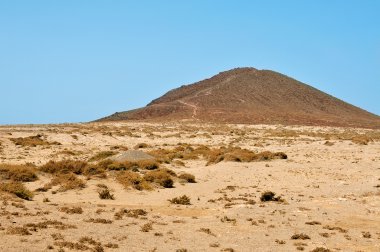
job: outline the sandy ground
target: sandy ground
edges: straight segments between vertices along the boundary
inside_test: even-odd
[[[54,193],[50,190],[46,192],[36,192],[32,201],[26,201],[4,195],[0,207],[0,251],[61,251],[95,249],[97,243],[106,251],[295,251],[300,250],[311,251],[318,247],[327,248],[331,251],[380,251],[380,140],[371,141],[367,145],[357,144],[341,136],[346,132],[366,135],[375,131],[318,127],[301,127],[225,125],[115,123],[93,124],[7,126],[0,127],[0,163],[17,164],[32,163],[39,166],[50,160],[72,159],[87,160],[98,152],[109,150],[115,146],[123,146],[132,149],[137,143],[148,143],[149,147],[145,151],[161,148],[172,148],[181,142],[196,146],[202,144],[212,147],[233,145],[259,152],[266,150],[286,153],[289,159],[258,162],[223,162],[207,166],[205,160],[182,160],[186,165],[162,164],[178,173],[185,172],[195,175],[197,183],[189,184],[175,183],[171,189],[157,188],[152,191],[139,191],[132,189],[125,189],[110,176],[106,179],[88,179],[85,189]],[[48,141],[58,141],[61,145],[28,147],[16,146],[9,138],[33,136],[40,133]],[[35,228],[30,235],[10,234],[8,228],[40,223],[48,220],[61,221],[67,228],[50,225],[46,228]],[[125,216],[120,220],[114,217],[121,209],[144,209],[148,214],[136,218]],[[106,184],[114,192],[115,200],[101,200],[98,196],[98,183]],[[261,193],[270,190],[283,198],[285,202],[260,202]],[[191,206],[173,205],[167,200],[185,194],[191,198]],[[41,187],[50,180],[47,175],[39,174],[39,180],[25,184],[31,190]],[[82,214],[69,214],[59,210],[64,207],[82,207]],[[310,239],[301,240],[292,239],[293,234],[306,234]],[[91,223],[90,218],[107,220],[108,223]],[[146,233],[141,230],[144,225],[149,228]],[[84,244],[88,247],[75,246],[71,244]]]

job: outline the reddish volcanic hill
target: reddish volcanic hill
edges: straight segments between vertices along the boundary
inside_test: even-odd
[[[296,80],[276,72],[267,70],[259,70],[252,68],[238,68],[217,74],[211,78],[189,85],[179,87],[170,91],[161,97],[154,100],[145,107],[135,110],[117,113],[99,120],[99,121],[122,120],[147,120],[162,121],[188,119],[196,121],[227,123],[304,125],[346,126],[372,128],[380,128],[380,117],[347,103]]]

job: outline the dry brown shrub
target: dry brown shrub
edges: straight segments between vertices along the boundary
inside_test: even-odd
[[[373,139],[371,137],[364,135],[358,135],[354,137],[350,140],[354,143],[360,145],[367,145],[371,142],[373,142]]]
[[[66,241],[57,241],[53,243],[55,244],[54,245],[59,247],[62,248],[67,248],[71,250],[88,250],[91,248],[81,243],[77,243]]]
[[[99,198],[102,199],[114,200],[115,198],[113,194],[112,195],[108,187],[106,187],[101,189],[98,192]]]
[[[182,195],[184,196],[177,197],[170,199],[169,198],[169,202],[173,204],[186,205],[191,205],[190,200],[190,198],[186,195]]]
[[[299,233],[301,234],[295,234],[291,236],[291,239],[296,240],[304,240],[309,239],[311,238],[307,235],[303,233]]]
[[[148,148],[150,146],[148,144],[144,143],[141,143],[137,144],[135,147],[134,145],[134,149]]]
[[[320,247],[318,247],[310,251],[313,252],[331,252],[331,250],[326,248]]]
[[[191,174],[187,173],[183,173],[179,175],[178,178],[183,180],[189,183],[196,183],[195,176]]]
[[[49,187],[59,185],[60,185],[59,191],[63,192],[68,190],[79,189],[83,189],[85,186],[85,182],[81,179],[80,179],[75,175],[71,173],[67,174],[59,174],[54,178],[51,181],[48,185],[45,186]]]
[[[24,182],[29,182],[37,180],[38,178],[36,174],[36,171],[35,167],[26,165],[18,165],[0,164],[0,178],[4,180],[10,180]]]
[[[75,225],[65,224],[63,222],[54,220],[47,220],[42,222],[36,223],[28,223],[23,226],[26,227],[34,231],[36,231],[39,229],[46,229],[50,227],[61,230],[69,229],[73,229],[77,228]],[[56,238],[58,239],[58,234]],[[63,239],[63,236],[62,237]]]
[[[135,172],[129,171],[121,171],[116,177],[117,181],[121,184],[126,188],[132,187],[138,190],[150,190],[152,189],[148,182],[141,177],[141,175]]]
[[[141,209],[124,209],[124,208],[119,211],[115,213],[114,217],[118,220],[122,219],[123,216],[126,216],[132,218],[138,218],[140,216],[146,216],[147,214],[147,212],[145,210]]]
[[[89,159],[89,162],[97,161],[105,159],[116,154],[117,154],[117,152],[111,151],[103,151],[101,152],[100,152],[95,155]]]
[[[61,145],[60,143],[56,142],[49,142],[41,138],[43,137],[43,136],[39,134],[35,136],[34,136],[14,138],[10,138],[11,141],[16,145],[22,146],[24,147],[28,146],[29,147],[35,147],[41,145]]]
[[[112,220],[103,219],[99,218],[93,219],[95,218],[91,218],[87,220],[84,221],[87,222],[95,223],[106,224],[112,224]]]
[[[56,161],[50,160],[49,162],[42,166],[40,168],[41,171],[46,173],[55,174],[59,173],[63,174],[72,173],[70,172],[77,174],[83,174],[84,171],[87,165],[87,162],[81,161],[72,160],[68,160]]]
[[[264,192],[263,192],[260,198],[260,199],[262,202],[271,201],[275,201],[280,202],[282,201],[281,196],[275,197],[276,193],[270,191],[266,191]]]
[[[27,189],[26,188],[21,182],[13,181],[10,182],[0,183],[0,191],[6,192],[14,195],[22,199],[29,200],[31,200],[33,197],[33,193]]]
[[[83,213],[83,209],[80,207],[63,207],[59,209],[59,211],[69,214],[81,214]]]
[[[150,222],[148,223],[147,223],[142,226],[141,227],[140,231],[143,232],[148,232],[152,230],[153,230],[152,223]]]
[[[147,182],[155,183],[163,187],[168,188],[172,188],[174,183],[172,178],[175,174],[174,172],[168,169],[157,169],[159,170],[150,171],[144,175],[144,180],[149,181]]]
[[[7,234],[14,235],[21,235],[23,236],[28,235],[32,235],[27,228],[23,227],[8,227],[7,232]]]

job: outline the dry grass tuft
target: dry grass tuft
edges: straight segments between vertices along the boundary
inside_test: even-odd
[[[263,192],[260,198],[260,199],[262,202],[273,201],[282,202],[281,196],[275,197],[276,193],[270,191],[266,191],[264,192]]]
[[[39,134],[35,136],[31,136],[22,138],[23,137],[15,138],[10,138],[11,141],[16,145],[26,147],[33,147],[45,145],[61,145],[60,143],[56,142],[49,142],[45,140],[42,138],[43,136]]]
[[[106,224],[112,224],[112,220],[103,219],[99,218],[93,219],[95,218],[91,218],[87,220],[84,221],[87,222],[95,223]]]
[[[148,232],[152,230],[153,230],[152,223],[150,222],[148,223],[147,223],[142,226],[141,227],[140,231],[143,232]]]
[[[49,184],[44,186],[45,188],[45,186],[48,188],[52,186],[60,185],[59,191],[62,192],[75,189],[81,189],[85,188],[85,182],[81,179],[80,179],[75,175],[71,173],[72,174],[60,174],[53,178]]]
[[[135,147],[134,145],[134,149],[148,148],[150,146],[148,144],[144,143],[141,143],[137,144]]]
[[[180,174],[178,177],[178,178],[187,182],[188,183],[196,183],[195,176],[191,174],[187,173],[182,173],[184,174]]]
[[[69,214],[81,214],[83,213],[83,209],[80,207],[73,207],[71,208],[67,207],[63,207],[59,209],[59,211]]]
[[[106,185],[105,187],[101,187],[101,188],[98,192],[99,198],[101,199],[114,200],[115,198],[113,194],[112,195],[108,187]]]
[[[28,235],[32,235],[27,228],[23,227],[10,227],[8,228],[6,233],[12,235],[20,235],[24,236]]]
[[[35,167],[26,165],[18,165],[0,164],[0,178],[4,180],[10,180],[24,182],[29,182],[37,180],[38,178],[35,172],[37,172],[36,171]]]
[[[10,182],[0,183],[0,191],[6,192],[14,195],[22,199],[29,200],[31,200],[33,197],[33,193],[27,189],[26,188],[21,182],[13,181]]]
[[[190,198],[186,195],[182,195],[184,196],[177,197],[170,199],[169,198],[169,202],[173,204],[186,205],[191,205],[190,200]]]
[[[116,154],[117,154],[117,152],[111,151],[103,151],[101,152],[100,152],[95,155],[89,159],[89,162],[97,161],[105,159]]]
[[[148,182],[141,177],[141,175],[135,172],[129,171],[121,171],[116,177],[117,181],[121,184],[126,188],[132,187],[133,188],[139,190],[150,190],[152,189]]]
[[[138,218],[140,216],[146,216],[147,214],[147,212],[145,210],[141,209],[121,209],[120,211],[116,212],[114,216],[116,220],[121,220],[123,217],[124,216],[132,218]]]
[[[296,240],[306,240],[311,238],[307,235],[303,233],[299,233],[301,234],[295,234],[291,236],[291,239]]]
[[[326,248],[320,247],[318,247],[310,251],[313,252],[331,252],[331,250]]]
[[[72,173],[79,174],[83,174],[84,171],[87,165],[87,162],[81,161],[72,160],[68,160],[56,161],[50,160],[49,162],[42,166],[40,168],[41,171],[46,173],[55,174],[61,173],[62,174]]]
[[[174,183],[172,179],[172,175],[173,176],[176,174],[174,172],[168,169],[160,169],[152,171],[151,171],[145,174],[144,176],[144,180],[153,183],[155,183],[165,188],[172,188]]]

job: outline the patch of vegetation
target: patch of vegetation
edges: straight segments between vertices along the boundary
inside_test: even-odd
[[[13,181],[10,182],[0,183],[0,191],[6,192],[14,195],[22,199],[27,200],[32,200],[33,196],[33,193],[27,189],[26,188],[21,182]]]
[[[43,187],[50,188],[53,186],[60,185],[59,191],[62,192],[75,189],[81,189],[85,188],[85,182],[81,179],[78,178],[78,177],[71,173],[67,174],[59,174],[54,178],[52,179],[50,183]]]
[[[95,218],[91,218],[87,220],[84,221],[87,222],[95,223],[106,224],[112,224],[112,220],[103,219],[99,218],[93,219]]]
[[[141,209],[121,209],[121,210],[115,213],[114,217],[118,220],[122,219],[123,217],[124,216],[132,218],[137,218],[141,216],[146,216],[147,214],[147,212],[145,210]]]
[[[184,205],[191,205],[190,200],[190,198],[186,195],[182,195],[184,196],[177,197],[170,199],[169,198],[169,202],[173,204]]]
[[[83,173],[87,165],[87,162],[81,161],[72,160],[68,160],[56,161],[51,160],[42,166],[40,168],[41,171],[46,173],[55,174],[59,173],[64,174],[73,173],[78,175]]]
[[[44,145],[61,145],[61,143],[57,142],[49,142],[45,140],[44,140],[42,135],[38,134],[38,135],[26,137],[12,138],[9,139],[16,145],[26,147],[34,147]]]
[[[141,143],[137,144],[135,147],[134,145],[134,149],[148,148],[150,146],[148,144],[144,143]]]
[[[106,159],[97,164],[101,167],[107,170],[114,170],[118,171],[129,170],[138,171],[139,169],[150,170],[158,169],[159,167],[159,163],[158,163],[154,160],[145,160],[133,162],[127,162],[129,161],[123,162],[115,162],[111,160],[107,159]]]
[[[262,202],[273,201],[282,202],[281,196],[275,197],[276,193],[275,193],[271,191],[267,191],[263,192],[260,198],[260,199]]]
[[[108,187],[104,185],[102,186],[98,185],[99,188],[100,186],[100,190],[98,192],[99,198],[101,199],[114,200],[115,198],[113,194],[112,195]]]
[[[152,223],[150,222],[148,223],[147,223],[142,226],[141,227],[140,231],[143,232],[148,232],[152,230],[153,230]]]
[[[114,155],[118,153],[117,152],[111,151],[103,151],[101,152],[100,152],[95,155],[89,159],[89,162],[92,162],[102,160]]]
[[[139,173],[130,171],[126,170],[128,171],[122,171],[117,174],[116,179],[116,180],[126,188],[130,188],[131,187],[138,190],[151,190],[152,188],[150,185]]]
[[[331,250],[326,248],[320,247],[318,247],[310,251],[313,252],[331,252]]]
[[[186,144],[184,144],[171,150],[163,149],[154,150],[149,152],[149,154],[157,158],[161,162],[165,163],[169,163],[176,159],[181,159],[185,160],[194,159],[199,159],[199,157],[204,157],[207,161],[207,165],[215,164],[224,160],[227,161],[243,162],[262,161],[274,159],[287,159],[287,155],[285,153],[281,152],[274,153],[267,151],[259,153],[237,147],[222,147],[218,149],[212,149],[206,146],[202,145],[194,148]]]
[[[70,207],[72,208],[67,207],[63,207],[59,209],[59,211],[69,214],[81,214],[83,213],[83,209],[80,207]]]
[[[144,175],[144,180],[149,182],[151,183],[155,183],[165,188],[172,188],[174,183],[172,179],[172,176],[175,176],[175,173],[172,171],[168,169],[160,169],[158,170],[150,171]]]
[[[24,182],[29,182],[37,180],[38,178],[36,174],[36,171],[35,167],[26,165],[18,165],[0,164],[0,178],[4,180],[10,180]]]
[[[191,174],[187,173],[183,173],[179,175],[178,178],[187,182],[188,183],[196,183],[195,176]]]
[[[14,235],[20,235],[24,236],[28,235],[32,235],[27,228],[23,227],[8,227],[7,232],[7,234]]]
[[[295,234],[291,236],[291,239],[296,240],[306,240],[311,238],[307,235],[303,233],[299,233],[301,234]]]

